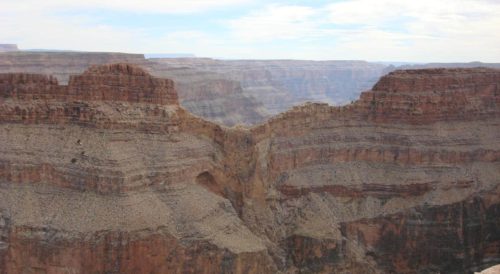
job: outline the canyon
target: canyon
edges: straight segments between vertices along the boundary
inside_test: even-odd
[[[83,73],[90,66],[121,62],[139,65],[155,76],[174,80],[181,105],[191,112],[211,121],[230,126],[238,124],[247,125],[256,125],[277,114],[307,101],[324,102],[337,105],[347,103],[358,97],[361,92],[370,88],[386,70],[385,65],[360,61],[328,61],[258,60],[220,60],[205,58],[157,58],[145,59],[143,54],[76,52],[38,52],[21,51],[0,53],[0,73],[39,73],[54,75],[61,84],[67,84],[70,76]]]
[[[262,103],[269,114],[274,115],[287,110],[293,106],[309,101],[316,102],[324,102],[334,105],[344,104],[356,99],[362,91],[368,90],[383,74],[387,66],[380,64],[361,61],[318,61],[296,60],[219,60],[207,58],[166,58],[162,59],[150,59],[159,67],[178,68],[187,68],[213,72],[224,76],[229,79],[240,83],[245,95],[254,97]],[[168,77],[170,75],[158,75]]]
[[[16,72],[0,73],[0,273],[395,273],[472,273],[500,263],[500,70],[491,68],[456,68],[396,70],[384,76],[356,100],[344,106],[331,106],[325,103],[305,103],[252,126],[226,127],[192,114],[182,106],[175,79],[157,78],[165,64],[132,64],[91,65],[78,75],[69,75],[63,85],[57,76]],[[244,94],[244,79],[229,78]],[[178,75],[198,76],[176,64]],[[206,72],[211,78],[224,73]],[[360,80],[359,87],[368,84]]]

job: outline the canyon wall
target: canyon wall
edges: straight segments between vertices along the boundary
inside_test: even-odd
[[[60,84],[67,84],[71,75],[82,74],[89,66],[121,62],[139,65],[155,76],[172,79],[176,83],[181,105],[191,112],[199,116],[218,123],[231,126],[238,124],[255,125],[274,115],[287,110],[294,106],[308,101],[325,102],[336,105],[348,103],[358,97],[361,92],[370,88],[381,76],[386,66],[362,61],[303,61],[281,60],[270,61],[248,60],[220,60],[204,58],[162,58],[146,59],[140,54],[74,52],[32,52],[20,51],[0,53],[0,73],[29,73],[50,74],[57,78]]]
[[[334,105],[343,105],[353,101],[364,91],[370,89],[382,75],[398,69],[397,67],[361,61],[311,61],[289,60],[220,60],[205,58],[160,58],[144,59],[143,54],[72,52],[30,52],[20,51],[0,53],[0,72],[23,72],[55,75],[60,84],[67,84],[71,75],[82,74],[89,66],[121,62],[139,65],[155,76],[172,79],[176,83],[181,105],[192,113],[214,122],[230,126],[239,124],[246,125],[256,125],[275,115],[305,102],[324,102]],[[414,69],[444,67],[450,68],[463,67],[486,67],[499,68],[500,64],[473,62],[471,63],[437,63],[401,66],[399,69]]]
[[[499,204],[500,200],[499,159],[500,71],[489,69],[432,69],[422,70],[396,71],[382,78],[371,91],[363,93],[358,101],[343,107],[331,107],[325,104],[307,104],[280,115],[268,123],[253,129],[256,145],[254,185],[259,186],[250,195],[256,200],[248,210],[248,216],[267,216],[266,226],[261,224],[253,228],[274,238],[299,272],[347,273],[468,273],[499,262],[500,247]]]
[[[292,60],[219,60],[204,58],[181,58],[179,59],[151,59],[160,66],[177,67],[188,67],[222,74],[227,78],[241,83],[244,93],[255,98],[264,105],[268,113],[275,114],[288,110],[293,106],[309,101],[324,102],[336,105],[344,104],[356,99],[362,91],[368,90],[382,75],[386,65],[371,63],[363,61],[314,61]]]
[[[80,74],[92,65],[96,65],[122,62],[125,63],[133,63],[140,64],[144,62],[144,58],[142,54],[108,53],[66,52],[31,52],[20,51],[16,52],[5,52],[0,54],[0,73],[23,73],[46,74],[52,75],[57,78],[61,84],[67,84],[71,75]]]
[[[262,240],[253,234],[238,216],[230,201],[212,192],[198,181],[203,181],[203,172],[209,172],[208,181],[215,175],[232,182],[231,172],[222,172],[221,159],[224,153],[221,140],[224,136],[220,127],[191,115],[179,107],[172,81],[152,77],[139,67],[119,64],[89,68],[83,75],[71,77],[67,86],[60,86],[53,77],[25,74],[2,74],[0,78],[0,127],[1,156],[0,161],[0,273],[262,273],[273,273],[275,268]]]
[[[218,123],[229,125],[242,124],[255,124],[262,121],[268,115],[261,102],[257,101],[254,97],[245,95],[239,82],[225,78],[222,74],[217,74],[212,72],[197,70],[193,68],[182,68],[178,69],[158,65],[154,62],[146,60],[142,54],[104,53],[78,52],[11,52],[0,54],[0,73],[28,73],[49,74],[54,76],[60,84],[68,84],[70,77],[82,73],[91,66],[122,62],[139,65],[154,75],[175,80],[181,104],[192,113]]]
[[[262,101],[251,95],[245,94],[240,82],[231,79],[224,74],[199,69],[193,66],[189,67],[183,66],[167,66],[153,61],[149,61],[147,66],[152,74],[158,77],[173,79],[179,92],[179,98],[182,106],[191,112],[199,116],[218,123],[230,126],[241,124],[252,125],[263,121],[269,114]]]
[[[71,77],[67,85],[59,85],[55,77],[31,74],[0,74],[0,273],[444,273],[470,273],[500,263],[500,71],[493,69],[439,69],[395,71],[385,76],[369,91],[364,92],[358,100],[341,108],[313,102],[296,107],[257,126],[228,128],[204,120],[191,114],[179,105],[172,80],[155,78],[139,67],[123,64],[92,67],[81,75]]]

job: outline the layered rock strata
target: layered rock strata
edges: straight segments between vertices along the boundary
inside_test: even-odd
[[[360,61],[317,61],[295,60],[220,60],[204,58],[170,58],[166,59],[155,59],[151,60],[159,67],[163,66],[179,68],[194,68],[223,75],[228,79],[240,82],[245,95],[253,97],[264,105],[267,112],[274,115],[287,110],[294,106],[308,101],[323,102],[338,105],[344,104],[356,99],[362,91],[369,89],[380,77],[386,67],[385,65]]]
[[[430,70],[396,71],[382,78],[371,91],[363,93],[359,100],[348,106],[337,108],[321,104],[310,104],[296,108],[273,119],[269,123],[253,129],[257,147],[256,176],[261,188],[255,197],[267,197],[258,205],[254,205],[260,216],[269,215],[267,231],[278,239],[288,239],[281,245],[299,271],[309,272],[402,273],[427,273],[431,272],[464,273],[498,261],[500,226],[498,215],[500,180],[499,152],[500,76],[498,69],[434,69]],[[273,227],[287,227],[280,231]]]
[[[149,72],[158,77],[174,79],[178,91],[180,104],[189,111],[199,116],[212,121],[229,126],[233,126],[237,124],[248,125],[253,125],[263,121],[269,114],[263,103],[254,96],[246,94],[238,81],[229,79],[227,75],[198,69],[195,67],[178,67],[165,65],[154,61],[148,61]]]
[[[230,176],[231,172],[221,173],[218,159],[223,156],[220,141],[215,140],[216,133],[222,131],[219,127],[192,116],[179,107],[172,81],[152,77],[137,67],[120,64],[90,68],[85,74],[70,78],[68,86],[59,86],[54,78],[44,76],[11,74],[1,75],[1,113],[0,206],[1,218],[0,272],[11,273],[41,272],[52,273],[269,273],[275,270],[262,240],[253,234],[242,222],[230,201],[197,183],[197,175],[209,171],[210,176]]]
[[[264,120],[268,115],[262,104],[253,97],[245,95],[239,82],[229,79],[223,75],[207,71],[202,71],[191,67],[177,68],[160,65],[156,62],[144,59],[143,54],[101,53],[79,52],[12,52],[0,54],[0,73],[26,73],[49,74],[54,76],[60,84],[68,84],[70,77],[81,74],[91,66],[123,62],[139,65],[156,76],[175,80],[181,105],[193,113],[206,119],[219,123],[231,126],[237,124],[255,124]]]
[[[21,73],[44,74],[53,75],[62,84],[67,84],[71,75],[75,75],[80,74],[93,65],[98,65],[123,62],[125,63],[143,64],[145,59],[142,54],[109,53],[71,52],[33,52],[20,51],[16,52],[5,52],[0,54],[0,73]]]
[[[172,81],[155,78],[136,66],[118,64],[91,68],[80,76],[72,77],[67,86],[60,86],[54,78],[40,75],[0,74],[0,272],[11,273],[410,273],[467,273],[500,263],[500,71],[492,69],[442,69],[396,71],[384,77],[357,101],[344,107],[332,107],[325,104],[305,104],[275,117],[268,122],[251,128],[225,128],[192,115],[179,106]]]

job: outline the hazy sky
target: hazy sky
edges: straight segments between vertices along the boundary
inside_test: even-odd
[[[373,61],[397,61],[440,62],[467,61],[500,62],[500,0],[338,0],[334,1],[208,0],[90,0],[81,1],[61,0],[0,0],[0,43],[16,43],[22,48],[38,48],[147,53],[192,53],[198,56],[234,58],[246,58],[343,59],[361,59]]]

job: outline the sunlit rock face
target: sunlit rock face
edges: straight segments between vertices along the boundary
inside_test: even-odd
[[[495,274],[500,273],[500,265],[496,265],[496,266],[491,267],[481,272],[475,272],[478,274]]]
[[[92,67],[80,75],[72,76],[66,85],[59,85],[57,78],[35,74],[0,74],[0,250],[0,272],[11,273],[398,273],[468,273],[482,270],[500,262],[500,71],[492,69],[444,69],[396,71],[385,76],[369,91],[363,93],[358,101],[343,107],[312,103],[296,107],[258,126],[227,128],[194,116],[179,105],[175,82],[151,76],[145,69],[127,63]]]

